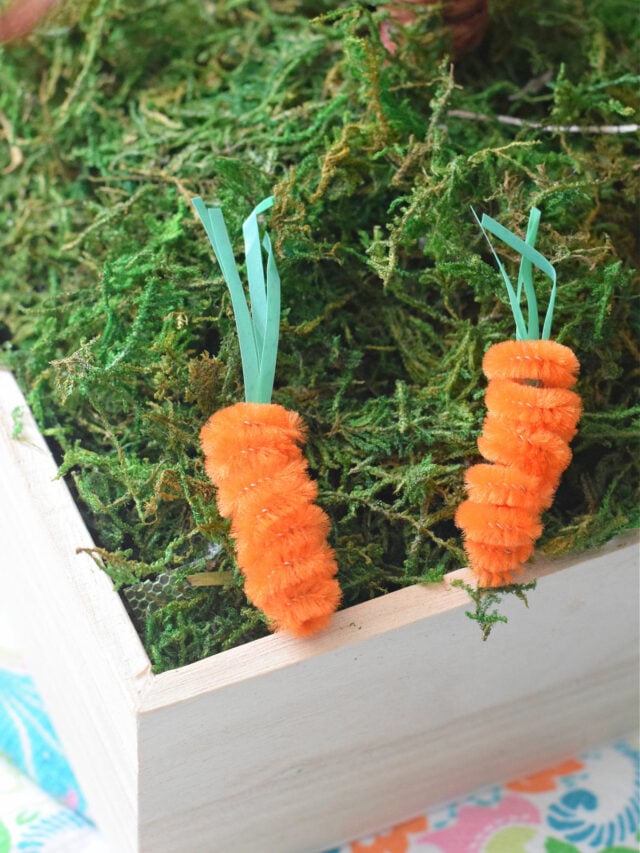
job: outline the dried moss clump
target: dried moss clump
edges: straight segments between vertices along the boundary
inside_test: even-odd
[[[229,298],[187,201],[194,194],[222,204],[233,235],[256,200],[273,192],[278,200],[269,227],[276,240],[285,306],[274,400],[302,412],[309,426],[308,456],[320,486],[320,502],[331,516],[346,606],[443,573],[463,563],[459,534],[452,521],[483,416],[482,354],[491,343],[512,335],[510,313],[495,269],[469,212],[470,203],[522,233],[531,204],[544,212],[539,246],[558,268],[557,339],[575,348],[583,367],[579,390],[586,405],[573,461],[547,517],[542,549],[554,554],[585,549],[637,524],[638,304],[635,202],[638,193],[637,134],[610,130],[638,121],[637,16],[634,0],[560,0],[546,5],[494,0],[488,37],[478,51],[450,69],[446,34],[433,11],[420,16],[393,60],[380,47],[378,4],[167,0],[101,0],[69,4],[27,44],[0,47],[0,240],[1,245],[0,334],[3,361],[14,370],[74,489],[107,570],[124,590],[148,580],[153,606],[138,615],[153,664],[161,671],[266,633],[261,617],[245,603],[230,544],[202,467],[197,435],[204,417],[243,394]],[[213,571],[217,587],[193,587],[187,577]]]

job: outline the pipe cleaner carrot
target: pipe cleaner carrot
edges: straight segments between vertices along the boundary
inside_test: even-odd
[[[535,542],[542,533],[541,513],[551,505],[562,474],[572,458],[569,443],[575,434],[582,409],[580,398],[571,389],[576,381],[580,363],[571,349],[549,339],[556,296],[556,273],[551,263],[534,248],[541,212],[532,207],[525,241],[520,239],[486,214],[479,223],[495,257],[506,287],[516,326],[516,340],[493,344],[484,355],[483,370],[489,381],[485,399],[488,411],[477,447],[487,462],[472,466],[464,477],[468,499],[458,507],[455,520],[463,532],[466,554],[481,586],[501,586],[512,582],[513,574],[532,554]],[[516,291],[513,286],[491,243],[488,231],[522,255]],[[552,288],[541,335],[539,328],[538,305],[532,278],[533,265],[551,279]],[[520,302],[523,287],[526,295],[528,322],[524,318]]]
[[[207,208],[199,197],[192,202],[203,224],[230,292],[238,334],[245,387],[245,400],[214,413],[201,430],[200,436],[207,474],[217,489],[217,505],[222,516],[230,519],[238,564],[245,578],[245,592],[250,601],[264,612],[274,630],[287,630],[295,636],[308,636],[326,627],[341,598],[335,556],[327,541],[329,518],[315,502],[318,486],[309,476],[301,446],[305,440],[305,427],[299,414],[271,402],[277,352],[280,315],[280,281],[268,233],[261,241],[267,256],[265,273],[257,216],[272,206],[273,198],[266,199],[255,208],[243,225],[251,311],[245,297],[221,209]]]

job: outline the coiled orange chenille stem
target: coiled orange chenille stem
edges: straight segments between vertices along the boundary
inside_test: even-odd
[[[220,209],[206,207],[200,198],[193,202],[207,232],[231,294],[242,360],[246,400],[214,412],[200,432],[206,473],[217,489],[217,503],[221,516],[230,519],[238,566],[244,575],[246,597],[265,614],[273,630],[286,630],[297,637],[312,635],[327,626],[341,599],[334,553],[327,541],[330,526],[327,514],[315,504],[318,488],[310,477],[301,448],[306,439],[301,415],[271,402],[277,351],[280,309],[280,282],[268,234],[260,242],[257,216],[273,205],[272,197],[261,202],[244,223],[245,254],[251,304],[250,312]],[[262,249],[267,253],[266,271],[263,267]]]
[[[458,508],[454,521],[463,532],[465,551],[481,587],[502,586],[512,582],[515,571],[529,558],[542,531],[541,513],[551,505],[562,474],[572,458],[569,443],[575,434],[582,407],[580,397],[571,389],[577,380],[579,362],[571,349],[549,339],[556,294],[556,274],[551,264],[534,247],[540,216],[538,208],[532,208],[525,241],[485,215],[479,223],[494,253],[487,231],[498,237],[522,256],[516,291],[497,257],[499,268],[506,285],[519,339],[494,344],[487,350],[483,362],[483,370],[489,382],[486,394],[487,414],[477,448],[487,462],[472,466],[465,475],[467,498]],[[531,276],[534,265],[552,280],[552,287],[542,333],[539,328],[537,299]],[[528,318],[527,323],[519,303],[523,288],[527,298]]]
[[[341,592],[335,577],[337,566],[333,552],[326,540],[330,519],[316,503],[317,485],[309,476],[300,446],[306,440],[300,415],[277,404],[238,403],[213,414],[200,432],[207,474],[217,488],[217,501],[221,516],[231,518],[238,565],[245,577],[245,593],[252,602],[267,615],[274,628],[287,630],[295,636],[306,636],[324,628],[340,602]]]
[[[546,340],[524,340],[495,343],[485,354],[483,369],[489,381],[486,396],[487,414],[478,446],[481,454],[490,464],[477,464],[468,470],[465,477],[468,499],[461,504],[456,515],[456,523],[464,532],[465,549],[481,586],[495,586],[511,583],[515,569],[532,555],[535,542],[542,532],[541,513],[550,506],[561,476],[571,460],[570,441],[575,434],[582,408],[579,396],[570,389],[575,383],[579,365],[572,350],[555,342]]]

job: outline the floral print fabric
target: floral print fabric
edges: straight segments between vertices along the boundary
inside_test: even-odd
[[[109,853],[97,831],[82,815],[51,797],[29,780],[5,758],[0,756],[0,853]]]
[[[330,853],[638,853],[640,837],[640,755],[630,737],[577,758],[562,762],[541,772],[478,792],[365,840],[354,842]]]
[[[81,814],[86,813],[86,803],[44,707],[42,700],[17,650],[14,638],[5,621],[0,624],[0,756],[4,756],[19,770],[53,798]],[[3,804],[0,799],[0,818]]]

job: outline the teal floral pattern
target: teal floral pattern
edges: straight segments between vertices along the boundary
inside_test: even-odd
[[[33,783],[5,758],[0,757],[0,853],[109,853],[94,826],[83,816],[50,797]]]
[[[28,777],[52,796],[79,812],[85,812],[86,803],[62,749],[59,741],[33,682],[29,676],[15,667],[9,668],[0,668],[0,753],[6,756]]]
[[[635,838],[640,821],[640,802],[638,796],[640,781],[640,753],[624,742],[614,746],[608,757],[609,764],[617,764],[616,776],[620,780],[628,780],[628,795],[614,804],[609,802],[608,789],[598,785],[597,760],[602,761],[602,754],[594,754],[595,769],[585,783],[566,793],[548,808],[547,825],[565,840],[591,850],[614,849],[613,845]]]

